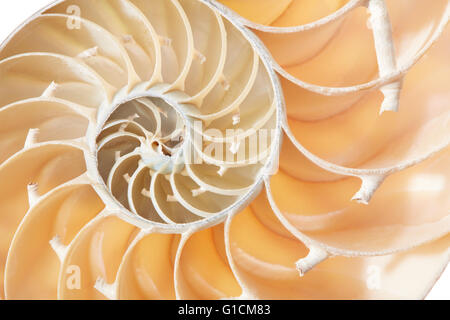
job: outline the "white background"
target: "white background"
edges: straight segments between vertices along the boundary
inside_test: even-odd
[[[40,9],[52,2],[49,0],[6,0],[0,1],[0,43],[17,27],[30,16]],[[450,300],[450,267],[448,267],[428,296],[427,299],[443,299]]]

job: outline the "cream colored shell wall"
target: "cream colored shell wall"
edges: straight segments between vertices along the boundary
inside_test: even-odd
[[[281,27],[262,26],[245,19],[215,1],[191,0],[60,0],[31,18],[2,45],[0,53],[0,131],[0,182],[0,249],[1,299],[209,299],[232,298],[279,299],[368,299],[423,298],[449,261],[449,91],[448,1],[436,2],[414,26],[402,16],[403,3],[391,1],[350,1],[313,25]],[[373,56],[355,50],[366,22],[357,9],[366,3],[380,32],[374,32]],[[400,104],[399,112],[378,115],[379,106],[393,101],[386,93],[384,101],[377,90],[393,92]],[[268,132],[266,144],[251,152],[247,145],[262,132]],[[346,52],[357,54],[359,79],[352,72]],[[287,69],[279,53],[288,52],[298,65]],[[375,73],[378,62],[380,77],[360,85],[363,76]],[[335,58],[327,63],[327,47],[319,44],[327,38]],[[210,149],[231,152],[231,158],[224,159]],[[340,76],[340,88],[327,87]],[[309,85],[311,74],[323,83]],[[190,152],[203,161],[192,164]],[[335,24],[333,34],[320,31]],[[231,136],[213,135],[235,129]],[[418,11],[425,2],[413,1]],[[268,7],[281,4],[266,0]]]

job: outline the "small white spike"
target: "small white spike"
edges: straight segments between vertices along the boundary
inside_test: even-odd
[[[141,195],[145,196],[143,197],[151,198],[151,196],[150,191],[144,188],[141,190]]]
[[[53,239],[49,240],[51,241],[49,242],[53,250],[54,250],[58,257],[61,262],[63,261],[66,255],[68,247],[63,244],[60,237],[57,234]]]
[[[59,85],[55,82],[53,80],[50,84],[42,94],[41,96],[44,97],[54,97],[54,95],[58,86]]]
[[[207,59],[206,58],[200,51],[196,50],[195,50],[194,54],[194,58],[199,60],[199,61],[201,65],[205,63]]]
[[[81,59],[85,59],[97,56],[98,54],[98,49],[100,49],[96,46],[79,53],[77,57]]]
[[[140,115],[136,113],[132,115],[127,118],[128,121],[130,122],[135,120],[141,117],[140,116]]]
[[[222,74],[219,81],[220,85],[224,88],[225,91],[228,91],[229,90],[231,85],[230,84],[230,83],[225,76],[225,75]]]
[[[221,166],[217,173],[220,175],[218,176],[222,176],[227,172],[228,168],[223,166]]]
[[[385,97],[382,103],[380,111],[380,115],[386,111],[391,111],[396,112],[399,110],[400,92],[401,94],[402,81],[396,81],[398,82],[391,83],[386,85],[381,88],[381,91]]]
[[[230,147],[229,150],[234,154],[236,154],[238,151],[240,147],[241,142],[239,141],[237,142],[233,142]]]
[[[361,177],[362,181],[362,184],[360,190],[353,196],[352,200],[356,201],[359,203],[365,204],[367,205],[375,192],[381,184],[385,179],[385,176],[379,175],[375,175],[373,176],[367,176]]]
[[[166,181],[170,182],[171,175],[169,173],[168,175],[164,175],[164,177],[166,180]]]
[[[40,196],[38,192],[38,184],[36,183],[31,183],[27,186],[29,205],[30,207],[34,206],[37,202],[39,200]]]
[[[193,197],[197,197],[205,193],[207,191],[201,187],[200,188],[192,190],[192,193]]]
[[[118,161],[120,159],[121,155],[121,151],[115,151],[115,161]]]
[[[368,24],[369,28],[372,30],[380,77],[386,77],[397,71],[397,65],[394,42],[392,35],[392,28],[387,7],[385,0],[369,0],[367,6],[370,16]],[[402,80],[396,80],[396,82],[388,84],[382,87],[381,90],[385,97],[380,110],[380,114],[386,111],[397,111],[399,107],[399,102],[400,92],[402,84]]]
[[[299,272],[300,276],[304,276],[304,274],[313,268],[318,264],[327,259],[329,256],[328,252],[321,248],[322,247],[315,246],[311,246],[310,248],[309,246],[309,251],[308,255],[304,258],[301,259],[296,262],[296,268]]]
[[[131,122],[132,122],[141,116],[136,113],[135,114],[128,117],[126,122],[121,125],[119,129],[119,132],[123,132],[127,129]]]
[[[111,284],[108,284],[102,277],[98,277],[94,285],[95,289],[102,294],[107,298],[111,300],[116,300],[116,287],[115,283]]]
[[[124,133],[128,126],[129,126],[129,122],[127,122],[123,124],[119,127],[119,132],[122,133]]]
[[[130,182],[131,178],[129,174],[127,173],[123,175],[124,180],[128,183]]]
[[[189,175],[185,167],[181,172],[181,175],[185,177],[188,177]]]
[[[233,126],[235,126],[239,124],[241,120],[241,118],[240,113],[236,113],[236,114],[232,116]]]
[[[24,148],[26,149],[30,148],[37,143],[37,138],[39,133],[39,129],[37,128],[33,128],[29,130],[24,144]]]
[[[167,202],[178,202],[177,198],[173,195],[167,195]]]

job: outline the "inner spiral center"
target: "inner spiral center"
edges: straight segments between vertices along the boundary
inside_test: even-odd
[[[107,147],[108,145],[115,149],[114,160],[118,160],[125,156],[130,152],[140,156],[140,162],[151,170],[165,174],[169,174],[173,172],[178,172],[183,169],[182,158],[185,129],[185,124],[183,118],[175,108],[162,98],[152,97],[141,97],[122,103],[109,117],[98,140],[99,147]]]
[[[120,202],[126,208],[152,221],[163,222],[151,204],[156,195],[151,193],[152,189],[152,177],[159,176],[168,177],[174,174],[181,174],[185,169],[183,153],[184,149],[186,127],[184,117],[165,99],[157,97],[146,96],[129,100],[120,104],[110,115],[103,126],[97,140],[97,156],[98,170],[114,199]]]

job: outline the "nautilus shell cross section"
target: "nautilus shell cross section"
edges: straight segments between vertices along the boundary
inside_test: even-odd
[[[0,47],[0,299],[372,299],[423,298],[439,277],[450,259],[450,64],[449,0],[400,0],[64,0],[55,2],[25,21]]]

